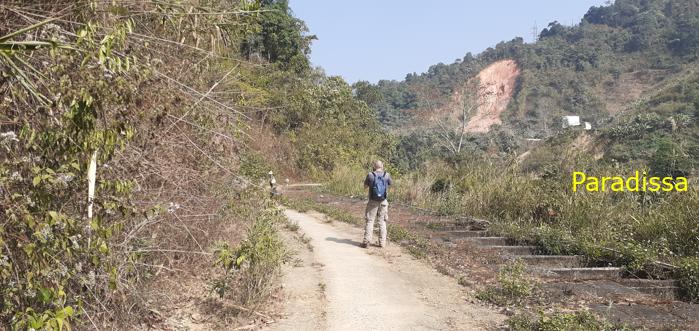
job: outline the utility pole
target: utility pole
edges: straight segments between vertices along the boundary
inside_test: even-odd
[[[537,22],[535,20],[534,25],[532,28],[532,42],[535,43],[538,41],[538,34],[539,34]]]

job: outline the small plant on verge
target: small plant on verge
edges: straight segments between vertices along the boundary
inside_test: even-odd
[[[246,239],[238,245],[235,249],[231,250],[228,243],[220,243],[215,251],[215,265],[222,267],[224,271],[224,276],[214,281],[212,285],[212,291],[217,293],[222,299],[234,281],[237,282],[237,299],[242,303],[247,304],[263,300],[271,294],[271,288],[280,271],[281,265],[288,260],[289,255],[276,229],[276,225],[282,216],[280,210],[276,208],[268,208],[259,214],[248,231]]]
[[[530,296],[533,290],[534,286],[533,282],[525,276],[525,264],[520,260],[516,260],[508,263],[501,269],[498,275],[498,280],[499,286],[495,287],[489,287],[478,292],[476,296],[479,300],[490,302],[499,305],[519,304],[525,299]]]

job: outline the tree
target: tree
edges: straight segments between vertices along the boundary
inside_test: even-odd
[[[352,85],[355,96],[358,99],[364,101],[367,105],[371,107],[375,107],[379,104],[384,101],[383,94],[382,96],[381,92],[378,87],[366,81],[359,81]]]
[[[670,35],[669,47],[676,53],[685,55],[695,53],[699,50],[699,18],[695,15],[687,15],[680,18],[676,23],[673,31]]]
[[[488,94],[480,86],[480,82],[474,80],[459,92],[460,100],[451,107],[451,112],[442,117],[435,118],[438,129],[438,134],[442,142],[454,157],[459,155],[464,147],[467,125],[473,111],[478,109],[484,102],[487,98]],[[453,120],[454,114],[458,114],[457,122]],[[435,113],[438,109],[432,109],[431,112]]]
[[[310,54],[310,45],[313,40],[317,39],[315,35],[306,35],[308,29],[303,21],[293,16],[287,0],[263,0],[261,4],[261,12],[258,22],[259,26],[256,32],[247,36],[241,46],[241,51],[248,59],[257,54],[271,63],[279,63],[283,69],[291,69],[297,72],[301,72],[309,67],[308,54]]]
[[[548,28],[546,28],[540,33],[540,37],[541,39],[554,36],[561,35],[566,31],[566,28],[558,22],[554,21],[548,24]]]
[[[651,174],[661,177],[670,176],[670,177],[687,176],[690,172],[691,166],[691,162],[682,150],[680,146],[674,142],[668,139],[664,139],[658,142],[658,147],[650,162]]]

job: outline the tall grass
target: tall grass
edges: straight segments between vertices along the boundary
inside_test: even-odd
[[[367,192],[364,186],[364,180],[368,172],[358,167],[344,165],[346,166],[340,166],[333,170],[329,180],[326,185],[327,189],[337,194],[346,196],[361,197],[366,196]]]
[[[674,263],[694,266],[684,258],[694,261],[699,254],[699,193],[691,184],[688,192],[655,193],[649,192],[572,192],[570,170],[552,168],[542,174],[534,174],[523,171],[517,164],[492,162],[486,159],[477,158],[455,166],[446,163],[434,162],[415,172],[395,177],[393,186],[389,195],[391,199],[434,211],[443,215],[466,215],[488,219],[492,223],[491,231],[537,244],[551,254],[583,254],[600,263],[612,262],[625,266],[628,272],[648,274],[653,271],[652,262],[658,260]],[[364,173],[358,169],[342,168],[336,171],[327,189],[338,194],[358,194]],[[633,169],[625,169],[598,164],[582,168],[588,175],[625,175],[633,173]],[[682,275],[691,274],[695,268],[685,268]]]

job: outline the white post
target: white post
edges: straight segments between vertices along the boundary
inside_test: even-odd
[[[95,188],[96,176],[96,172],[97,164],[96,166],[97,158],[97,150],[95,150],[92,155],[90,161],[88,168],[88,204],[87,215],[88,219],[92,219],[93,213],[93,204]]]

